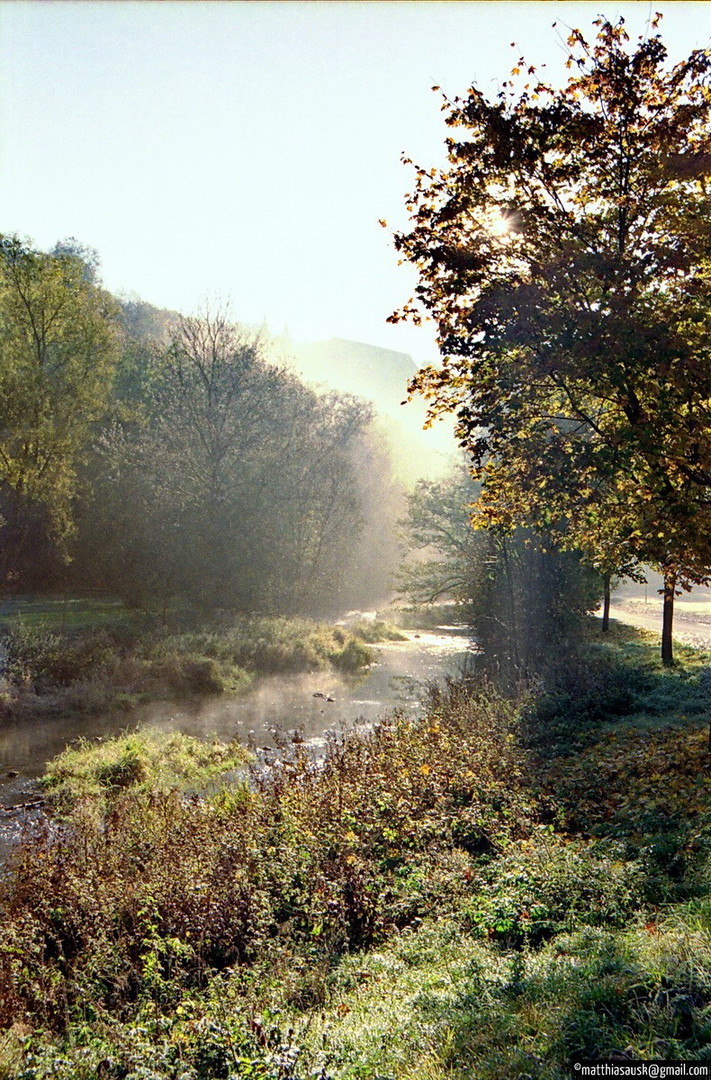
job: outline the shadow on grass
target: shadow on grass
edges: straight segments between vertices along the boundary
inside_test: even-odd
[[[663,666],[658,656],[654,634],[613,623],[610,634],[591,634],[588,648],[577,656],[567,656],[563,664],[551,667],[546,674],[544,687],[524,709],[522,732],[526,743],[546,758],[554,754],[574,753],[596,742],[624,721],[624,727],[652,730],[685,723],[691,718],[708,719],[711,713],[711,653],[676,643],[676,664],[670,668]]]
[[[584,929],[573,935],[561,936],[538,952],[521,953],[507,958],[498,969],[478,962],[451,997],[424,992],[416,1001],[417,1019],[424,1029],[439,1030],[446,1048],[441,1058],[442,1074],[457,1078],[474,1075],[485,1080],[532,1077],[559,1080],[571,1076],[576,1062],[662,1059],[711,1060],[711,1029],[707,1012],[711,985],[711,959],[708,950],[680,962],[671,943],[653,927],[624,932]]]

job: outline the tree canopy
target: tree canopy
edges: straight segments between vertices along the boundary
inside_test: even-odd
[[[224,310],[208,310],[197,316],[177,316],[165,339],[129,344],[131,361],[122,385],[131,403],[131,420],[120,419],[103,431],[97,443],[91,478],[92,498],[83,508],[80,562],[97,579],[133,603],[180,597],[203,609],[266,610],[288,612],[337,610],[358,573],[358,554],[366,508],[366,486],[360,478],[361,459],[368,459],[374,476],[386,474],[389,462],[375,447],[368,457],[372,411],[368,404],[352,395],[319,393],[303,384],[288,368],[270,363],[260,336],[232,322]],[[361,595],[372,595],[363,581]]]
[[[662,570],[669,588],[708,581],[711,562],[711,365],[709,356],[711,220],[707,175],[711,169],[709,112],[711,53],[699,50],[671,68],[659,33],[630,44],[623,23],[598,19],[592,44],[576,29],[568,39],[569,80],[560,90],[547,85],[522,58],[494,101],[475,88],[446,104],[448,164],[443,170],[417,169],[415,189],[408,201],[412,227],[395,236],[396,246],[420,273],[416,296],[391,319],[431,317],[437,325],[442,364],[421,369],[410,387],[430,401],[430,415],[456,412],[458,438],[471,456],[475,477],[482,482],[478,523],[508,529],[519,523],[554,534],[561,545],[581,549],[599,569],[631,571],[644,561]]]
[[[95,267],[89,267],[71,248],[59,246],[52,255],[36,251],[12,235],[0,238],[0,496],[3,508],[0,580],[4,582],[12,571],[25,537],[28,508],[44,508],[55,536],[61,543],[72,528],[71,502],[76,486],[77,469],[93,424],[104,415],[110,392],[118,345],[115,321],[117,305],[95,282]]]

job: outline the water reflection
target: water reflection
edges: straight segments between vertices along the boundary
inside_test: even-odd
[[[134,710],[130,715],[110,714],[87,717],[73,715],[42,718],[34,721],[4,721],[0,726],[0,807],[13,807],[37,796],[36,780],[44,770],[45,764],[77,738],[105,737],[136,728],[168,732],[176,731],[202,738],[215,736],[226,741],[236,738],[265,747],[274,747],[273,730],[302,729],[305,743],[317,747],[323,743],[326,730],[349,727],[360,720],[371,722],[396,707],[415,713],[421,702],[426,683],[458,672],[467,659],[467,638],[458,628],[442,628],[436,633],[408,633],[406,641],[385,643],[377,647],[377,663],[357,679],[347,679],[333,671],[263,678],[248,693],[236,698],[212,698],[175,702],[158,701]],[[4,813],[0,826],[9,827],[16,815]]]

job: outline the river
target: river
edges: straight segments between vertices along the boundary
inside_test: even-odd
[[[176,731],[201,738],[236,739],[253,746],[268,759],[276,731],[298,730],[315,754],[325,745],[326,732],[369,723],[398,708],[413,714],[419,709],[428,682],[459,673],[470,656],[467,633],[458,627],[439,627],[436,631],[406,632],[406,640],[376,645],[377,662],[359,677],[347,678],[333,670],[260,678],[244,695],[156,702],[137,708],[128,716],[114,713],[89,716],[68,715],[31,720],[0,722],[0,861],[17,838],[28,811],[19,809],[40,796],[38,782],[48,762],[76,739],[104,737],[135,729],[170,732]]]

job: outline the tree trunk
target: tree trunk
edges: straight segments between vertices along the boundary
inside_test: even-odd
[[[511,659],[514,663],[517,675],[519,675],[521,666],[518,644],[518,625],[515,589],[505,535],[501,540],[501,549],[505,575],[509,593],[510,611],[510,639]]]
[[[664,665],[670,667],[673,663],[672,631],[676,577],[676,573],[672,571],[665,571],[664,578],[663,607],[663,618],[662,637],[661,658]]]
[[[606,573],[604,577],[604,595],[603,604],[602,627],[602,632],[608,632],[610,625],[610,612],[611,590],[611,574]]]

